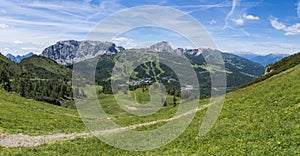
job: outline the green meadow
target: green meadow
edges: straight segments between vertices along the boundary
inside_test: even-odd
[[[195,117],[187,129],[180,136],[170,143],[165,146],[149,151],[127,151],[116,148],[106,144],[95,137],[79,138],[68,140],[60,141],[53,144],[46,144],[35,147],[19,147],[11,148],[1,147],[0,155],[300,155],[300,81],[299,77],[300,73],[300,65],[299,65],[263,81],[227,94],[223,109],[214,127],[204,136],[198,136],[199,128],[205,114],[205,110],[197,112]],[[12,94],[1,91],[0,102],[0,121],[1,133],[10,134],[22,133],[32,135],[63,133],[79,133],[87,131],[75,110],[67,109],[18,97]],[[115,122],[123,126],[169,118],[176,113],[177,107],[173,107],[172,102],[172,97],[167,97],[167,106],[162,108],[157,114],[146,117],[135,117],[124,111],[118,106],[111,95],[101,94],[99,98],[104,110],[110,115]],[[139,102],[148,101],[150,96],[138,89],[135,94],[138,95]],[[135,130],[148,130],[157,128],[166,123],[162,122],[156,124],[142,127]],[[200,102],[200,105],[209,103],[207,99]]]

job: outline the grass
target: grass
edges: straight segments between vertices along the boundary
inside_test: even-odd
[[[77,111],[60,107],[45,103],[32,100],[26,99],[4,91],[0,89],[0,131],[3,133],[14,133],[12,134],[22,133],[32,135],[40,135],[60,133],[72,133],[85,130],[85,126],[81,120],[78,116]]]
[[[270,78],[264,81],[230,93],[226,97],[225,104],[218,120],[215,125],[209,133],[203,137],[198,136],[199,128],[206,111],[199,111],[190,125],[182,135],[169,144],[160,148],[151,151],[139,152],[121,150],[106,144],[94,137],[90,138],[80,138],[50,145],[46,145],[30,148],[0,148],[0,155],[300,155],[300,83],[299,74],[300,76],[300,65],[299,65],[285,72]],[[144,130],[159,127],[162,123],[148,127],[142,127],[138,130]],[[107,96],[107,100],[112,99]]]
[[[178,107],[174,107],[173,104],[173,96],[168,95],[166,100],[167,102],[167,106],[162,107],[160,110],[152,115],[142,117],[131,114],[123,110],[114,98],[114,96],[109,94],[100,94],[98,97],[102,108],[110,119],[111,119],[116,123],[121,126],[128,126],[136,124],[154,121],[162,119],[166,119],[170,118],[174,116],[176,112]],[[148,93],[148,91],[143,92],[142,89],[138,89],[134,91],[130,91],[130,94],[132,98],[132,100],[142,105],[145,104],[150,101],[150,97]],[[206,102],[202,102],[201,105],[207,104]],[[124,103],[130,103],[130,101],[124,101]],[[177,98],[177,102],[179,102],[179,98]],[[87,92],[89,91],[84,91]]]
[[[0,133],[11,134],[16,134],[21,133],[31,135],[44,135],[60,133],[79,133],[83,132],[87,130],[84,125],[79,116],[77,110],[65,108],[41,102],[23,98],[15,95],[11,93],[7,93],[6,91],[0,90]],[[114,99],[113,95],[100,94],[99,99],[101,105],[110,118],[111,117],[113,121],[122,126],[127,126],[140,123],[153,121],[161,119],[166,119],[172,117],[175,113],[177,109],[172,106],[173,97],[169,96],[168,95],[167,100],[168,106],[162,108],[159,112],[154,114],[154,115],[143,117],[136,116],[128,113],[121,108]],[[150,98],[147,92],[143,92],[139,89],[134,92],[130,93],[140,97],[138,102],[142,103],[146,103]]]

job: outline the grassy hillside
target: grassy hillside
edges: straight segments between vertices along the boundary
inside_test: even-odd
[[[287,70],[299,64],[300,64],[300,53],[296,53],[296,54],[286,57],[279,61],[275,63],[271,64],[266,67],[266,72],[272,75],[274,75],[286,70]]]
[[[300,153],[300,88],[300,65],[299,65],[280,74],[266,80],[243,89],[240,89],[227,95],[224,107],[216,124],[205,137],[198,137],[199,127],[205,112],[201,111],[197,113],[195,118],[187,130],[173,142],[161,148],[152,151],[140,152],[133,152],[121,150],[105,144],[96,138],[80,138],[55,144],[29,148],[0,148],[0,155],[8,155],[6,154],[18,155],[22,154],[27,155],[299,155]],[[158,127],[160,124],[148,127],[140,128],[140,130]],[[21,120],[17,117],[16,120]]]
[[[0,53],[0,72],[4,71],[8,73],[9,73],[10,76],[12,76],[21,74],[21,70],[19,66],[15,63]]]
[[[81,120],[78,116],[77,111],[56,106],[47,104],[42,102],[26,99],[4,91],[0,89],[0,133],[10,133],[14,134],[21,133],[32,135],[40,135],[60,133],[68,133],[84,131],[85,129],[83,124]]]
[[[269,78],[275,75],[285,71],[294,67],[299,64],[300,64],[300,53],[296,53],[296,54],[288,56],[275,63],[271,64],[266,67],[265,75],[262,76],[249,83],[242,86],[243,87],[244,87],[260,82]]]
[[[64,108],[37,101],[32,100],[17,96],[0,89],[0,133],[11,134],[16,134],[21,133],[31,135],[42,135],[60,133],[79,133],[84,131],[85,127],[78,114],[76,110],[72,109]],[[167,97],[167,106],[163,108],[160,112],[152,116],[142,118],[136,117],[122,110],[119,106],[114,99],[113,95],[99,94],[99,100],[103,108],[109,116],[118,123],[122,125],[127,126],[131,124],[135,124],[143,122],[156,120],[162,117],[167,118],[171,117],[174,113],[175,109],[172,104],[172,97],[170,96]],[[132,95],[136,95],[137,102],[142,103],[147,103],[150,99],[146,92],[143,92],[139,89],[131,92]]]

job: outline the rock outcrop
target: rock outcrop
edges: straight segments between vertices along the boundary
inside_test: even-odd
[[[100,55],[104,55],[105,54],[110,55],[118,53],[120,51],[119,48],[117,48],[115,44],[111,42],[91,41],[82,41],[68,40],[66,41],[62,41],[58,42],[55,44],[48,47],[42,52],[41,56],[43,56],[51,59],[57,62],[57,63],[65,65],[75,63],[73,62],[78,62],[83,60],[96,57]]]

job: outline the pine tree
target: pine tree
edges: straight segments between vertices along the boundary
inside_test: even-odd
[[[166,99],[162,98],[162,102],[164,103],[163,106],[167,106],[167,104]]]
[[[175,94],[173,97],[173,106],[175,107],[177,104],[177,100]]]

